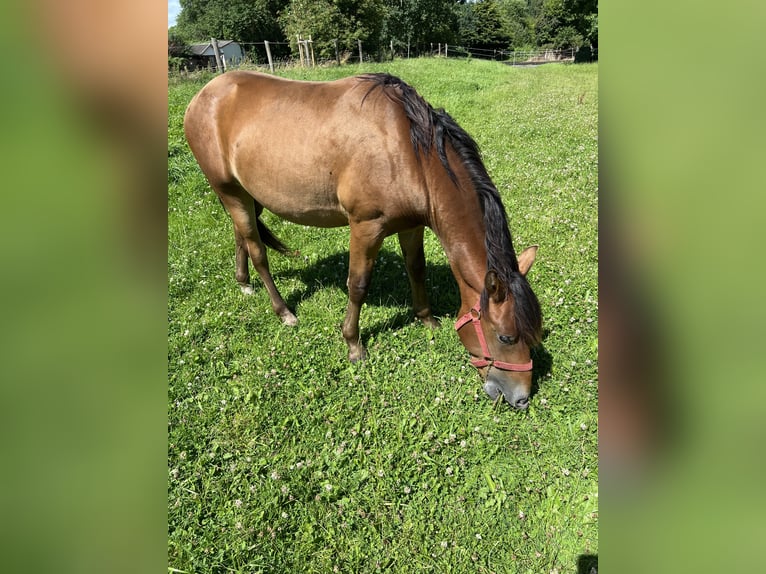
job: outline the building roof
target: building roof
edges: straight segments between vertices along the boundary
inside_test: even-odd
[[[209,42],[205,44],[193,44],[189,47],[192,54],[201,56],[204,55],[214,55],[212,44]],[[219,49],[236,42],[232,40],[219,40],[217,41]]]

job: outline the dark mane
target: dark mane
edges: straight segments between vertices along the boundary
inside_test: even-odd
[[[366,74],[360,78],[373,84],[364,98],[377,88],[381,88],[384,94],[391,100],[399,103],[410,122],[410,138],[416,154],[426,156],[434,145],[440,161],[454,183],[459,186],[459,182],[448,160],[446,148],[447,143],[452,147],[468,173],[481,207],[486,231],[485,242],[487,257],[487,270],[494,270],[513,296],[515,303],[517,332],[532,347],[540,342],[542,323],[539,302],[525,278],[520,272],[504,207],[499,194],[484,166],[478,146],[468,133],[443,109],[435,109],[429,104],[410,86],[398,78],[387,74]],[[488,295],[483,290],[481,298],[482,309],[486,309]]]

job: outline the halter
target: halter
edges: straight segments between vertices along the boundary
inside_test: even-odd
[[[480,322],[481,316],[480,302],[477,302],[468,313],[464,314],[455,324],[455,330],[458,331],[470,321],[473,325],[482,350],[483,358],[471,358],[470,362],[477,368],[481,368],[489,366],[493,366],[498,369],[506,371],[514,371],[518,372],[531,371],[533,367],[533,361],[521,364],[509,363],[492,359],[488,347]]]

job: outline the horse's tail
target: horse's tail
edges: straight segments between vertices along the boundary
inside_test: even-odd
[[[275,236],[273,234],[259,218],[256,219],[258,232],[261,239],[264,244],[282,254],[287,255],[292,254],[292,251]]]
[[[269,247],[284,255],[292,255],[293,251],[279,240],[266,226],[257,215],[256,211],[256,221],[258,233],[263,243]],[[226,210],[223,201],[219,198],[219,202],[226,212]]]

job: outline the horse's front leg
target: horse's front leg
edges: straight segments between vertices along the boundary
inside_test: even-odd
[[[361,342],[359,330],[359,323],[360,311],[368,292],[374,263],[383,240],[382,231],[379,225],[370,222],[351,224],[351,232],[349,252],[349,272],[347,281],[348,293],[348,302],[346,314],[342,327],[342,334],[347,343],[349,350],[349,360],[353,363],[365,358],[365,349]]]
[[[425,260],[423,239],[424,235],[424,226],[398,233],[398,237],[412,291],[413,309],[416,317],[427,326],[434,328],[439,327],[440,323],[432,314],[430,305],[425,285],[426,261]]]

